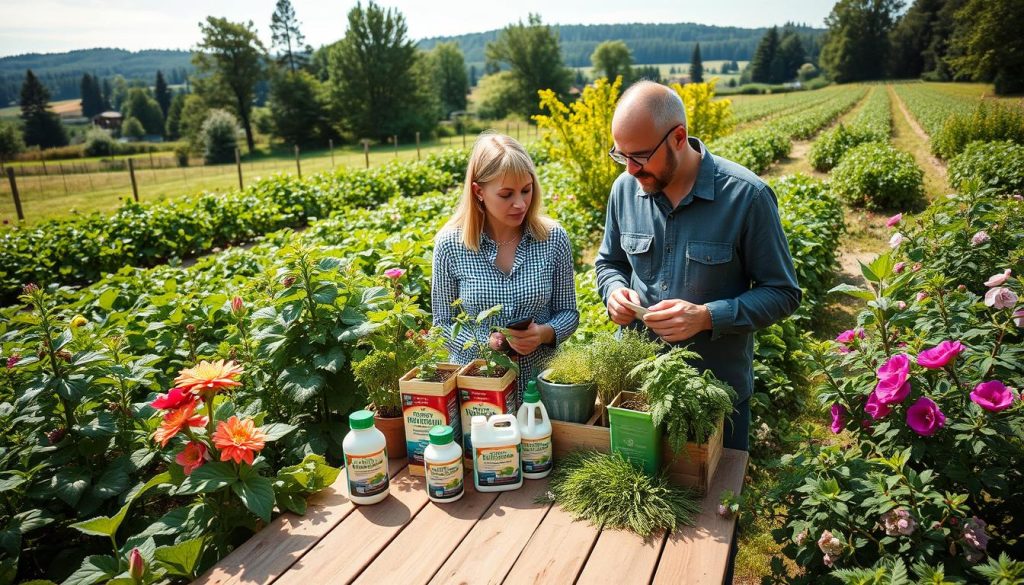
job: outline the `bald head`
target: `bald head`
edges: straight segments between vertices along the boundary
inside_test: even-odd
[[[613,118],[612,126],[613,136],[617,129],[649,129],[659,133],[679,124],[686,128],[686,114],[683,102],[674,90],[659,83],[643,80],[634,84],[624,92],[616,108]]]

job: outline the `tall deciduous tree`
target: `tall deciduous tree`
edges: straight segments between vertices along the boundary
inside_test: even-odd
[[[58,116],[47,108],[50,97],[49,91],[38,79],[31,70],[27,70],[25,79],[21,89],[21,117],[23,121],[23,131],[24,141],[27,145],[48,148],[67,145],[68,141],[67,134]]]
[[[903,3],[899,0],[838,0],[826,20],[828,30],[820,56],[821,67],[831,79],[839,83],[882,78],[885,74],[889,52],[889,35],[895,23],[895,15]]]
[[[467,95],[469,91],[469,83],[466,71],[464,56],[457,43],[453,42],[438,43],[428,54],[429,67],[436,84],[443,118],[448,118],[452,112],[467,109]]]
[[[326,109],[323,101],[321,84],[310,72],[300,70],[292,72],[286,70],[275,74],[272,81],[269,105],[273,122],[273,134],[288,144],[306,145],[314,141],[324,126]]]
[[[134,118],[140,122],[146,135],[163,135],[165,130],[164,119],[159,103],[143,88],[131,88],[122,108],[122,112],[124,119]]]
[[[602,76],[607,78],[610,82],[614,82],[617,77],[622,75],[624,84],[629,85],[631,76],[633,60],[632,52],[624,41],[618,40],[605,41],[597,45],[590,57],[594,69],[595,76]]]
[[[951,41],[951,56],[947,59],[954,71],[977,80],[994,83],[996,94],[1018,93],[1024,90],[1024,0],[971,0],[956,13],[957,27]]]
[[[277,0],[276,7],[271,19],[272,45],[278,52],[277,60],[280,65],[288,67],[289,71],[294,72],[307,66],[313,49],[305,43],[305,38],[299,27],[300,23],[290,0]]]
[[[162,117],[166,120],[172,99],[172,94],[166,82],[162,72],[158,69],[156,76],[154,91],[154,97],[161,110]]]
[[[702,83],[704,80],[704,71],[700,49],[700,44],[696,43],[692,54],[689,72],[690,81],[693,83]]]
[[[531,115],[540,113],[538,91],[549,88],[562,98],[567,94],[572,76],[571,71],[564,66],[557,33],[549,26],[542,24],[540,15],[530,14],[526,24],[519,22],[504,28],[495,42],[488,43],[485,51],[489,70],[499,69],[501,63],[507,64],[517,87],[515,110],[524,115]]]
[[[212,16],[199,26],[204,38],[194,51],[192,61],[201,77],[196,81],[197,90],[205,102],[214,106],[222,105],[231,107],[240,120],[246,135],[247,146],[251,153],[254,149],[254,142],[251,118],[256,85],[266,77],[265,58],[266,51],[257,35],[252,22],[236,23]]]

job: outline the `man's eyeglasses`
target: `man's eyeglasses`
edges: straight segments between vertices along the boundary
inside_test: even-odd
[[[667,139],[681,124],[677,124],[670,129],[656,146],[647,155],[626,154],[616,150],[614,146],[610,149],[608,154],[614,161],[620,164],[627,165],[628,161],[631,161],[638,166],[642,167],[649,162],[656,153],[660,147]]]

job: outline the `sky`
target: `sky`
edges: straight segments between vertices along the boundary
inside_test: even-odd
[[[276,0],[23,0],[1,0],[0,56],[28,53],[46,53],[98,47],[109,47],[129,49],[191,49],[199,40],[198,23],[210,14],[238,21],[253,20],[263,40],[269,45],[269,24]],[[405,16],[410,38],[418,39],[492,30],[526,18],[529,13],[539,13],[546,24],[600,24],[640,22],[691,22],[724,26],[755,27],[781,25],[790,21],[821,27],[835,0],[651,0],[516,0],[512,5],[478,0],[380,0],[380,6],[396,8]],[[353,0],[291,0],[309,44],[315,47],[337,40],[345,33],[347,12],[357,3]]]

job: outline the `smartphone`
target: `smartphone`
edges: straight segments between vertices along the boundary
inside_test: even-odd
[[[637,319],[641,319],[650,311],[646,308],[626,300],[623,300],[619,303],[632,310]]]
[[[532,317],[526,319],[508,324],[506,327],[511,330],[516,330],[520,331],[527,330],[534,321]]]

